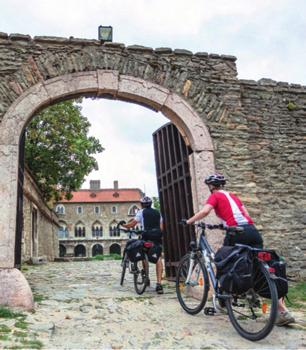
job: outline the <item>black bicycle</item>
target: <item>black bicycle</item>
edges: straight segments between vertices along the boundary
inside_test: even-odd
[[[205,229],[220,229],[220,225],[209,225],[204,223],[200,223],[195,225],[200,231],[198,242],[194,241],[190,242],[190,252],[182,258],[177,269],[176,286],[176,293],[181,306],[188,313],[193,315],[198,313],[204,308],[205,315],[212,315],[221,310],[227,310],[228,315],[233,326],[241,336],[249,340],[256,341],[264,338],[270,333],[274,325],[277,313],[278,296],[273,274],[267,262],[270,258],[269,250],[258,249],[243,245],[238,245],[249,249],[253,264],[253,287],[242,294],[226,293],[221,290],[219,282],[216,277],[214,270],[214,264],[215,255],[206,238]],[[214,290],[213,299],[213,307],[204,307],[206,303],[210,286],[209,279]],[[238,229],[233,227],[229,229],[236,234]]]
[[[120,281],[120,285],[123,285],[127,269],[133,276],[135,290],[138,295],[143,294],[146,288],[149,284],[149,264],[147,252],[155,243],[148,241],[143,241],[142,238],[143,231],[138,230],[126,229],[121,228],[118,226],[119,230],[127,234],[128,234],[129,239],[124,250],[122,259],[121,263],[122,269]],[[132,239],[133,235],[137,237],[137,239]]]

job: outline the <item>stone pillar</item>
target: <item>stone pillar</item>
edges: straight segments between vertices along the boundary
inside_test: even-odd
[[[31,290],[28,283],[21,272],[14,268],[15,252],[16,218],[17,186],[18,172],[18,145],[0,145],[0,190],[2,199],[0,202],[0,286],[0,304],[17,307],[22,307],[29,310],[33,308],[34,304]]]
[[[74,245],[69,243],[67,243],[66,245],[65,243],[66,249],[66,256],[70,257],[74,257]]]
[[[0,268],[14,268],[15,243],[16,217],[17,188],[18,170],[18,146],[16,145],[8,146],[0,145],[0,190],[1,194],[0,209]]]
[[[207,150],[192,153],[189,157],[190,167],[192,179],[193,206],[195,212],[199,211],[204,205],[206,201],[210,194],[208,187],[204,182],[205,177],[215,172],[214,165],[213,155],[213,151]],[[223,233],[219,230],[213,230],[211,231],[207,230],[207,235],[209,242],[214,250],[221,246],[223,241]],[[213,211],[205,218],[205,222],[210,223],[220,223],[220,219],[218,219]]]
[[[203,206],[205,200],[210,194],[208,187],[204,184],[204,178],[215,171],[214,166],[213,156],[213,152],[205,150],[203,151],[196,151],[192,153],[189,157],[190,168],[192,180],[191,187],[192,185],[193,201],[194,211],[200,210]]]
[[[110,254],[110,245],[113,243],[107,242],[106,241],[103,247],[103,254],[106,255]]]

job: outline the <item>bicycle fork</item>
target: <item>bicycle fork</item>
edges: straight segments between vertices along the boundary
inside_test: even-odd
[[[193,286],[197,284],[198,276],[199,278],[199,272],[201,271],[197,271],[197,275],[195,281],[197,282],[190,282],[193,271],[195,263],[195,253],[193,252],[191,252],[190,262],[187,276],[185,284],[187,285],[191,285]]]

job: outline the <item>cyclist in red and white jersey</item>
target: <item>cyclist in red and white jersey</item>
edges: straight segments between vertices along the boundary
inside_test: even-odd
[[[208,176],[205,180],[205,184],[207,184],[211,193],[204,206],[200,211],[186,221],[187,224],[191,224],[207,216],[213,208],[225,227],[232,226],[239,226],[244,228],[243,233],[241,233],[234,235],[227,232],[224,241],[224,246],[232,246],[237,243],[244,244],[257,248],[263,248],[263,241],[261,236],[254,225],[254,223],[246,209],[238,197],[231,193],[224,190],[224,185],[226,184],[226,180],[224,176],[220,174],[215,174]],[[278,315],[275,324],[281,326],[296,322],[287,309],[283,299],[280,299],[278,305]]]
[[[239,198],[232,193],[223,190],[226,180],[222,174],[214,174],[209,176],[205,180],[205,184],[207,184],[210,190],[211,194],[207,200],[202,210],[201,210],[188,220],[187,223],[190,224],[207,216],[213,208],[218,217],[222,220],[222,222],[225,227],[232,226],[243,226],[244,230],[243,234],[235,235],[231,235],[227,233],[224,241],[224,245],[233,245],[237,243],[245,244],[262,249],[263,241],[261,236],[255,227],[253,222],[247,210],[242,203]]]

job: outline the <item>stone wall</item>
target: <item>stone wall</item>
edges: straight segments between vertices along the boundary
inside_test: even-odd
[[[208,112],[217,107],[221,108],[221,102],[217,95],[222,97],[222,104],[227,105],[232,98],[231,80],[236,79],[237,73],[235,63],[236,58],[231,56],[202,53],[193,54],[186,50],[174,50],[167,48],[160,48],[154,49],[135,45],[126,47],[122,44],[116,43],[107,43],[103,45],[97,40],[56,38],[52,37],[31,37],[26,35],[16,34],[8,35],[0,32],[0,119],[18,96],[36,83],[69,73],[89,71],[94,71],[98,69],[115,70],[122,74],[142,78],[160,85],[173,91],[190,97],[202,112]],[[206,94],[207,90],[211,94]]]
[[[102,70],[117,71],[120,79],[122,75],[140,78],[152,82],[177,94],[188,103],[208,128],[214,147],[214,158],[216,170],[225,174],[229,179],[229,189],[239,194],[242,198],[264,236],[266,245],[278,248],[289,261],[290,275],[306,279],[305,239],[306,235],[305,191],[306,175],[305,167],[306,123],[305,113],[306,99],[306,87],[263,79],[257,82],[238,79],[234,56],[190,52],[185,50],[172,50],[168,48],[159,48],[155,49],[138,46],[126,46],[116,43],[106,43],[102,46],[99,41],[69,38],[37,37],[33,39],[25,35],[0,33],[0,120],[17,98],[35,84],[72,73]],[[115,88],[113,93],[99,93],[99,97],[117,98]],[[98,92],[85,89],[83,95],[96,96]],[[129,95],[120,94],[120,100],[129,99]],[[198,191],[203,189],[197,186]]]
[[[58,219],[55,213],[49,209],[43,200],[39,190],[29,172],[26,169],[24,179],[23,215],[24,223],[22,237],[22,261],[28,261],[32,258],[45,256],[49,261],[53,261],[59,254],[59,245],[57,236],[58,224]],[[32,235],[34,222],[33,221],[33,211],[36,211],[37,215],[37,225],[36,234]]]

